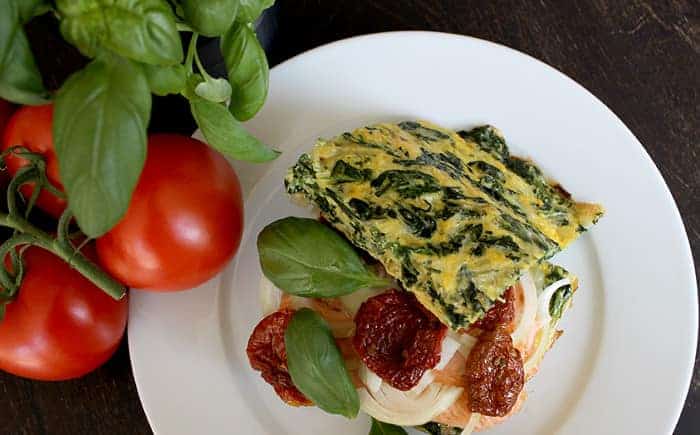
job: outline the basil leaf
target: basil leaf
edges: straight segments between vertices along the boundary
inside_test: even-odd
[[[50,3],[46,0],[5,0],[6,3],[16,3],[18,15],[21,23],[25,23],[35,16],[43,14],[47,12],[51,9]]]
[[[224,58],[233,92],[231,98],[230,111],[238,120],[243,121],[250,119],[262,108],[267,96],[269,84],[269,68],[264,50],[260,44],[253,30],[247,25],[236,24],[222,37],[221,44],[222,53]]]
[[[0,97],[17,103],[33,105],[46,103],[48,99],[48,94],[44,87],[41,75],[38,69],[22,24],[30,19],[33,15],[45,2],[37,0],[2,0],[0,4]]]
[[[171,66],[158,66],[142,64],[145,75],[152,93],[160,96],[164,96],[170,94],[177,94],[184,90],[186,85],[186,71],[184,65],[178,64]]]
[[[392,281],[374,275],[366,266],[351,244],[329,227],[313,219],[293,217],[287,217],[274,222],[265,227],[258,236],[257,244],[261,265],[264,275],[285,292],[299,296],[320,298],[335,297],[351,293],[362,288],[388,286]]]
[[[221,78],[209,78],[208,80],[198,83],[194,89],[195,94],[202,98],[216,103],[220,103],[224,102],[230,98],[232,91],[229,82]]]
[[[196,87],[201,83],[205,81],[201,74],[196,73],[192,73],[187,76],[185,88],[182,93],[190,101],[199,97],[197,95],[195,92]]]
[[[223,105],[206,100],[196,95],[189,95],[192,114],[201,130],[208,144],[223,154],[235,159],[253,162],[263,162],[274,160],[280,153],[268,147],[246,131],[243,127],[229,112]]]
[[[240,0],[240,5],[236,21],[243,23],[252,23],[256,21],[265,9],[269,8],[274,4],[275,0]]]
[[[369,435],[407,435],[407,433],[402,427],[393,425],[388,423],[382,422],[373,418],[372,419],[372,425],[370,430]]]
[[[84,69],[72,75],[58,92],[54,108],[53,133],[62,181],[67,193],[71,210],[74,214],[81,229],[91,238],[98,237],[113,227],[125,213],[144,164],[146,153],[146,131],[151,109],[151,96],[146,77],[139,65],[115,55],[100,55]]]
[[[182,0],[181,4],[184,16],[195,31],[205,36],[213,37],[223,35],[233,23],[236,16],[239,5],[239,0]]]
[[[84,54],[90,57],[95,57],[101,46],[121,55],[147,64],[164,65],[172,65],[183,61],[182,43],[176,27],[175,17],[169,4],[164,0],[57,0],[57,7],[62,17],[60,28],[63,36]]]
[[[317,313],[305,307],[294,314],[285,332],[285,342],[288,370],[295,386],[318,407],[329,413],[342,415],[348,418],[355,418],[359,411],[359,398],[349,375],[343,359],[327,323]]]

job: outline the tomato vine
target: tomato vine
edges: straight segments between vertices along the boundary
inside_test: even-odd
[[[127,289],[79,251],[74,244],[75,234],[70,233],[72,214],[68,207],[58,220],[55,236],[39,228],[28,220],[29,216],[42,188],[59,197],[63,197],[63,193],[51,185],[46,175],[46,164],[42,157],[21,147],[13,147],[0,154],[4,167],[4,160],[8,155],[13,154],[26,160],[29,164],[19,169],[8,185],[6,193],[7,212],[0,212],[0,225],[13,230],[12,236],[0,245],[0,258],[9,259],[0,270],[0,316],[4,311],[5,305],[14,299],[20,287],[24,274],[22,254],[28,246],[35,246],[49,251],[67,263],[95,285],[117,300],[125,296]],[[20,189],[25,184],[33,184],[34,188],[31,197],[22,205]]]

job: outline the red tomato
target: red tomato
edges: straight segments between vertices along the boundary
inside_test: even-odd
[[[163,291],[182,290],[197,286],[211,278],[223,268],[238,250],[243,226],[243,205],[240,186],[237,176],[225,158],[200,141],[184,136],[172,134],[160,134],[149,137],[147,160],[125,217],[109,232],[97,240],[98,254],[105,269],[116,278],[130,287]]]
[[[0,142],[2,137],[5,127],[9,119],[16,108],[15,105],[7,101],[0,99]],[[7,175],[7,171],[2,171],[0,174],[0,186],[6,186],[9,180],[9,176]]]
[[[38,106],[25,106],[16,111],[10,119],[4,132],[2,144],[3,150],[15,146],[23,146],[34,152],[44,156],[47,166],[47,176],[51,184],[59,190],[63,190],[59,175],[59,168],[52,137],[52,126],[53,104]],[[66,201],[55,196],[44,190],[40,194],[36,204],[40,208],[51,215],[57,218],[61,215],[66,206]],[[11,155],[6,158],[8,171],[12,176],[23,166],[27,164],[25,159]],[[30,197],[33,191],[33,185],[24,185],[21,190],[26,199]]]
[[[1,135],[7,122],[14,111],[16,107],[11,103],[7,101],[0,99],[0,133]]]
[[[21,285],[16,299],[7,305],[5,317],[0,323],[0,369],[16,375],[39,380],[63,380],[79,377],[97,368],[110,358],[117,348],[125,331],[128,305],[126,298],[116,301],[95,286],[66,263],[51,253],[40,248],[30,247],[25,254],[26,275]],[[89,246],[83,251],[94,258],[94,247]]]

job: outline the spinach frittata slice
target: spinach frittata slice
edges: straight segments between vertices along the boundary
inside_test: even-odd
[[[361,128],[331,140],[319,140],[310,154],[303,154],[289,172],[284,182],[289,193],[319,207],[324,218],[352,242],[380,261],[389,273],[416,295],[422,304],[453,329],[464,327],[479,319],[523,272],[567,246],[602,215],[602,206],[574,202],[562,188],[548,182],[537,167],[529,161],[510,156],[504,138],[495,128],[487,126],[459,133],[424,122],[405,121],[398,124],[381,124]]]

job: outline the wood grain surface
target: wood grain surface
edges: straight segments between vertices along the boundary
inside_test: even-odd
[[[304,51],[331,41],[361,34],[394,30],[432,30],[470,35],[500,43],[527,53],[557,68],[583,85],[610,107],[630,128],[644,145],[664,176],[677,202],[684,220],[698,269],[700,254],[700,46],[700,0],[474,0],[280,0],[276,9],[278,25],[269,53],[271,63],[275,64]],[[55,383],[31,382],[0,373],[0,434],[145,434],[151,431],[139,401],[130,367],[126,341],[111,361],[95,372],[79,380]],[[184,103],[171,99],[157,101],[151,129],[190,132],[193,124]],[[684,411],[675,434],[700,434],[700,377],[696,371]],[[71,55],[59,56],[51,48],[35,48],[42,70],[59,68],[71,60]],[[37,37],[50,32],[51,23],[33,24],[32,33]],[[175,379],[171,394],[179,394]]]

